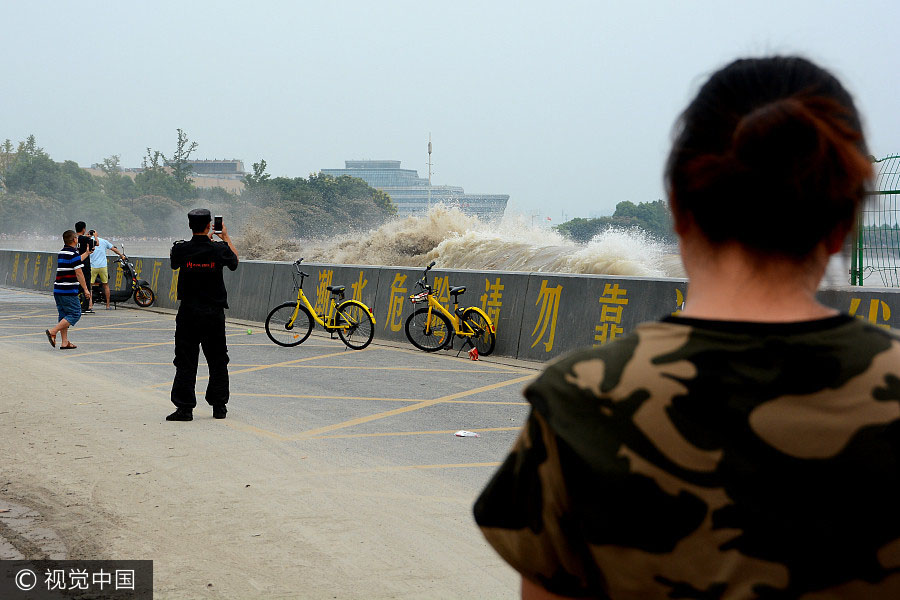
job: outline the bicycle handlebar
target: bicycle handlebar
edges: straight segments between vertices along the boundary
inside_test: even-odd
[[[310,275],[304,272],[300,269],[300,265],[303,259],[304,258],[301,258],[296,261],[293,264],[297,273],[298,274],[304,277],[309,277]]]

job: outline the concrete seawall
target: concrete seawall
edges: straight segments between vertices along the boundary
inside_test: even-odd
[[[628,333],[640,322],[657,319],[675,312],[684,299],[686,280],[586,275],[433,269],[428,276],[438,301],[452,310],[449,286],[466,286],[466,293],[460,296],[460,306],[480,306],[497,325],[497,355],[541,362],[576,348],[599,345]],[[418,291],[415,284],[424,269],[304,263],[303,270],[311,275],[304,281],[304,292],[319,311],[328,306],[328,285],[345,285],[347,298],[358,298],[374,310],[376,320],[375,339],[405,342],[404,322],[414,309],[407,296]],[[291,263],[242,261],[236,272],[224,271],[230,307],[226,313],[229,318],[263,322],[273,306],[294,299]],[[849,288],[822,290],[818,296],[823,303],[880,326],[900,329],[900,290],[887,288]],[[0,281],[3,285],[52,292],[56,263],[56,253],[0,250]],[[168,258],[132,257],[139,277],[148,280],[156,293],[158,307],[176,308],[177,273],[170,270]],[[120,268],[110,259],[110,287],[116,289],[126,289]]]

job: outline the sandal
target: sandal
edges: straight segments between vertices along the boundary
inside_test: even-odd
[[[45,332],[50,344],[55,348],[56,346],[55,336],[50,333],[48,328]]]
[[[78,347],[70,342],[65,346],[60,346],[61,351],[62,350],[69,349],[75,349]]]

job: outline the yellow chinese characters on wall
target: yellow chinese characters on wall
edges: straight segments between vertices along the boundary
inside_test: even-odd
[[[152,270],[152,274],[150,284],[151,288],[155,290],[158,289],[158,284],[162,263],[161,261],[157,261],[155,260],[153,264]]]
[[[10,281],[14,284],[17,280],[18,271],[20,256],[19,252],[14,255],[14,259],[11,271],[10,277]]]
[[[394,278],[391,284],[389,303],[387,318],[385,322],[385,329],[390,328],[390,330],[395,332],[400,331],[403,325],[402,320],[402,313],[406,298],[407,289],[404,284],[408,276],[396,272]]]
[[[42,256],[38,254],[35,259],[32,280],[32,285],[37,286],[38,284],[40,273],[40,268]]]
[[[175,302],[177,299],[177,290],[180,268],[173,271],[168,297],[171,302]],[[121,269],[119,272],[119,278],[121,275]]]
[[[362,301],[362,293],[368,282],[368,279],[364,278],[364,271],[360,270],[358,280],[351,284],[351,289],[353,290],[352,299],[359,301]]]
[[[434,278],[433,295],[434,299],[438,301],[442,305],[449,310],[450,309],[449,276],[443,276]]]
[[[613,340],[624,332],[624,328],[621,326],[624,307],[630,302],[626,297],[628,291],[617,284],[605,284],[603,295],[598,299],[601,306],[600,319],[600,324],[595,326],[594,345],[596,347]]]
[[[30,255],[26,255],[23,265],[21,281],[21,284],[25,284],[28,275],[29,265],[31,259]]]
[[[678,316],[684,309],[685,301],[686,299],[684,294],[681,289],[675,288],[676,304],[676,310],[670,314],[673,316]]]
[[[327,288],[332,285],[333,277],[333,270],[329,269],[324,269],[319,271],[318,276],[315,310],[317,314],[324,315],[329,307],[329,296],[330,292]]]
[[[561,284],[554,287],[548,286],[547,280],[542,280],[540,291],[535,305],[541,305],[537,321],[531,335],[534,339],[531,347],[533,348],[543,341],[545,351],[550,352],[553,347],[558,316],[559,305],[563,288]]]
[[[501,282],[501,278],[497,277],[494,283],[491,283],[490,279],[485,279],[485,292],[480,298],[482,310],[486,313],[496,327],[499,323],[500,313],[502,306],[502,293],[505,287]]]
[[[884,301],[874,298],[870,300],[867,307],[862,304],[861,298],[851,298],[849,314],[863,320],[875,325],[886,329],[890,329],[891,310],[889,305]],[[862,306],[864,312],[859,312]]]
[[[45,262],[45,269],[43,283],[43,288],[49,288],[51,285],[51,279],[53,276],[53,262],[52,255],[48,255],[47,259]]]

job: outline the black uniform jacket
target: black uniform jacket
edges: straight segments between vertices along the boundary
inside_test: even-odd
[[[225,242],[213,242],[205,234],[194,235],[190,241],[179,241],[174,244],[170,253],[171,269],[180,269],[178,275],[177,296],[183,305],[187,305],[228,308],[226,291],[222,271],[225,266],[234,271],[238,265],[238,258]]]

